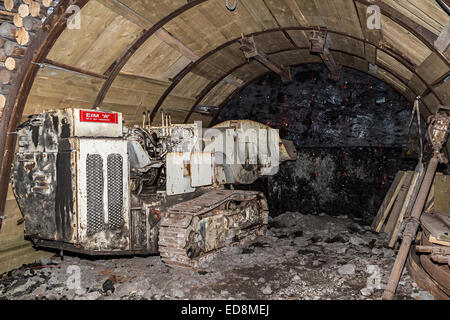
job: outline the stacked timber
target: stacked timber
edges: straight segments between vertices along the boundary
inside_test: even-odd
[[[15,74],[20,64],[27,47],[36,33],[41,27],[46,17],[50,7],[54,4],[54,0],[0,0],[0,119],[3,113],[3,110],[6,104],[8,94]]]

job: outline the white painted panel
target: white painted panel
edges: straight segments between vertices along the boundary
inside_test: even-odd
[[[196,187],[212,185],[213,181],[213,163],[212,154],[208,152],[207,153],[201,152],[193,152],[190,157],[191,169],[191,186]]]
[[[108,223],[108,176],[107,159],[109,154],[120,154],[123,158],[123,205],[124,229],[129,229],[130,220],[129,222],[130,199],[128,183],[129,183],[129,163],[127,149],[127,141],[119,139],[76,139],[77,143],[77,183],[78,187],[77,194],[78,222],[79,228],[78,232],[79,238],[79,242],[83,243],[87,236],[87,194],[86,175],[87,171],[86,164],[87,155],[101,155],[103,162],[103,212],[105,216],[105,223]],[[108,239],[105,235],[105,232],[100,232],[96,237],[96,245],[109,249],[109,244]],[[123,234],[124,241],[128,241],[128,236]]]
[[[174,152],[166,154],[166,189],[167,195],[173,195],[194,192],[196,188],[192,188],[190,182],[190,153],[186,152]]]

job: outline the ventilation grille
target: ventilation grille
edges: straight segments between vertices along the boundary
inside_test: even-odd
[[[88,154],[86,162],[86,175],[87,197],[87,232],[90,234],[100,231],[103,227],[104,223],[103,202],[103,161],[101,156]]]
[[[124,224],[123,211],[123,157],[119,154],[110,154],[107,159],[108,179],[108,222],[110,228],[120,228]]]

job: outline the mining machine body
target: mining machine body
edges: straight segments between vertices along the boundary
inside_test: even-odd
[[[172,124],[170,116],[162,113],[161,125],[155,126],[144,120],[142,126],[124,127],[121,113],[73,108],[45,112],[31,116],[18,129],[19,150],[14,159],[11,179],[14,193],[24,218],[26,237],[39,247],[53,248],[91,255],[142,255],[159,253],[164,263],[188,267],[196,267],[212,258],[225,248],[247,241],[265,233],[268,222],[268,204],[262,192],[235,190],[234,185],[251,184],[261,176],[276,174],[280,162],[296,159],[296,154],[292,142],[280,139],[277,130],[253,121],[228,121],[207,129],[202,128],[201,121],[190,124]]]

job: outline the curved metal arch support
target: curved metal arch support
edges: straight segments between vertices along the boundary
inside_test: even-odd
[[[171,92],[181,81],[189,73],[198,65],[217,52],[239,41],[240,37],[231,40],[210,51],[201,57],[201,58],[185,67],[175,78],[171,84],[160,98],[151,113],[151,120],[155,117],[159,109]],[[404,66],[421,80],[433,94],[440,103],[443,104],[442,100],[435,90],[421,75],[417,73],[414,67],[401,57],[381,47],[377,44],[371,42],[365,39],[363,39],[338,31],[327,29],[328,32],[348,37],[363,43],[372,45],[381,51],[392,57]],[[269,33],[284,31],[307,31],[314,30],[315,27],[288,27],[284,28],[279,28],[256,32],[246,36],[256,36]],[[405,85],[409,87],[407,83]]]
[[[188,10],[197,6],[209,0],[190,0],[187,4],[179,8],[161,20],[149,29],[143,32],[108,69],[108,78],[100,90],[93,107],[95,109],[100,107],[115,79],[125,64],[131,57],[145,42],[149,38],[159,29],[172,20]],[[371,5],[376,4],[380,6],[381,14],[385,15],[413,34],[434,52],[448,65],[450,65],[442,54],[435,48],[431,42],[436,36],[428,30],[385,4],[379,1],[372,3],[365,0],[353,0],[353,3],[358,2],[365,5]],[[170,86],[167,92],[164,93],[160,100],[152,111],[151,115],[151,119],[153,119],[164,101],[173,89],[174,87]],[[291,28],[278,28],[278,31],[286,32]],[[196,65],[205,59],[202,57],[194,63]],[[399,57],[393,57],[398,60]],[[305,31],[311,28],[306,28]]]
[[[61,0],[58,4],[54,11],[46,20],[29,45],[13,80],[13,84],[8,94],[7,103],[2,116],[0,124],[0,214],[2,216],[5,208],[10,172],[10,167],[14,153],[16,142],[16,137],[15,133],[17,126],[21,119],[25,104],[38,71],[40,67],[35,63],[42,63],[67,25],[67,20],[74,13],[66,11],[70,6],[75,5],[81,9],[86,5],[89,0]],[[0,228],[2,221],[0,218]]]
[[[99,108],[106,96],[114,81],[122,69],[134,54],[148,39],[169,22],[190,9],[209,0],[191,0],[168,15],[157,22],[149,29],[144,31],[136,38],[113,64],[109,68],[107,72],[109,78],[104,83],[98,94],[93,106],[93,110]]]
[[[216,80],[211,81],[201,92],[197,97],[195,102],[193,106],[187,115],[184,121],[184,124],[188,122],[195,109],[207,95],[208,93],[222,81],[227,77],[244,66],[248,64],[245,62],[234,67],[228,71],[223,75]]]
[[[245,83],[240,87],[236,89],[227,96],[219,106],[217,111],[210,122],[208,127],[212,127],[216,122],[220,114],[231,99],[235,95],[239,93],[258,79],[265,76],[272,71],[269,70],[263,74],[251,79]],[[302,63],[289,66],[293,67],[311,64],[324,64],[321,62],[312,62],[307,63]],[[407,100],[409,100],[404,93],[401,92],[394,88],[397,92],[403,96]],[[362,72],[362,70],[349,66],[345,66],[345,67],[356,70]],[[381,81],[386,82],[379,77],[374,76]],[[430,114],[432,114],[426,105],[424,104]],[[404,84],[405,84],[401,79],[397,78]],[[411,89],[416,96],[417,93]],[[288,48],[287,51],[291,51]]]
[[[247,62],[235,67],[229,70],[226,74],[222,76],[218,79],[209,83],[201,92],[198,96],[193,106],[184,121],[184,124],[188,122],[195,109],[213,88],[219,84],[222,80],[247,64]],[[280,53],[301,50],[309,50],[309,47],[302,47],[294,46],[296,47],[275,51],[276,52],[266,53],[269,55],[274,55]],[[368,62],[365,57],[354,53],[341,50],[333,49],[329,50],[333,52],[338,52],[346,55],[355,57],[359,58]],[[408,83],[407,79],[402,78],[401,75],[393,74],[401,83],[408,87]],[[387,70],[386,66],[379,65],[380,68]],[[418,95],[411,87],[411,91],[417,96]],[[425,106],[429,112],[428,106],[424,105]]]

